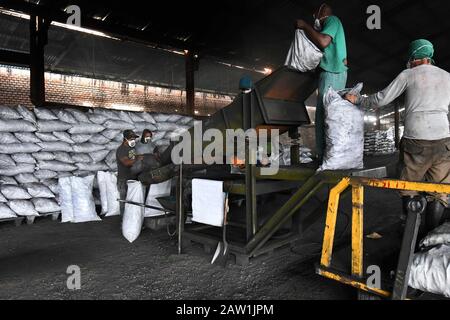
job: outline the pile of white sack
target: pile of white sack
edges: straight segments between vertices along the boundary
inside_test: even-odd
[[[420,246],[422,250],[414,255],[411,267],[409,282],[409,286],[422,291],[443,295],[450,298],[450,222],[447,222],[431,232],[421,241]]]
[[[43,214],[59,212],[62,206],[59,195],[58,179],[77,177],[83,178],[94,177],[93,185],[96,204],[100,204],[101,183],[95,179],[97,172],[117,172],[117,166],[115,154],[123,139],[122,132],[127,129],[135,130],[139,135],[145,128],[154,131],[153,141],[161,153],[170,145],[170,138],[180,134],[193,126],[193,118],[185,116],[139,112],[128,112],[97,108],[85,112],[75,109],[57,109],[14,107],[0,106],[0,219],[11,218],[18,216],[36,216]]]
[[[322,166],[318,170],[340,170],[363,169],[364,134],[364,111],[358,106],[354,105],[346,100],[341,96],[345,93],[339,93],[335,91],[330,87],[324,96],[325,120],[326,148]],[[354,94],[359,94],[363,87],[362,82],[349,91]]]

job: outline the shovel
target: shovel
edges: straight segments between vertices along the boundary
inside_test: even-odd
[[[222,241],[218,243],[218,245],[211,261],[211,264],[217,263],[225,267],[228,256],[229,251],[229,247],[226,238],[227,214],[229,210],[228,203],[228,193],[225,194],[224,209],[223,232],[222,237]]]

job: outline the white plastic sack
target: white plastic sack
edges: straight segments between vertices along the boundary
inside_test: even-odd
[[[129,123],[131,124],[135,123],[133,121],[127,112],[123,111],[120,111],[119,114],[119,116],[121,120]]]
[[[35,209],[32,202],[28,200],[13,200],[9,202],[9,206],[11,210],[12,210],[19,216],[39,216],[39,214]]]
[[[93,135],[93,137],[88,141],[91,143],[98,144],[102,145],[103,144],[109,143],[111,139],[106,138],[106,137],[101,134],[95,134],[97,135]]]
[[[36,117],[33,112],[29,109],[23,106],[18,106],[17,109],[17,111],[23,119],[32,123],[36,123]]]
[[[61,109],[56,109],[54,110],[53,111],[54,115],[61,121],[71,124],[77,124],[78,122],[74,116],[69,112],[65,110]]]
[[[58,138],[51,133],[47,133],[37,132],[36,135],[36,137],[40,139],[43,142],[58,142],[59,140]]]
[[[163,139],[167,132],[165,131],[160,131],[158,132],[154,132],[153,134],[152,141],[155,142],[161,139]]]
[[[106,216],[113,216],[120,215],[120,209],[119,194],[117,186],[117,177],[114,173],[99,171],[97,173],[97,177],[98,185],[100,193],[100,197],[102,208],[102,213]]]
[[[24,173],[16,176],[15,177],[16,181],[21,185],[32,183],[36,183],[40,181],[32,174],[30,173]]]
[[[26,188],[28,193],[33,197],[31,198],[55,198],[55,196],[53,193],[48,187],[41,183],[30,183],[25,185],[25,189]]]
[[[16,165],[14,161],[11,157],[10,155],[4,154],[0,154],[0,168],[5,167],[14,167]]]
[[[126,203],[122,221],[122,233],[125,238],[131,243],[137,239],[140,234],[142,227],[144,219],[144,208]],[[131,201],[137,203],[144,204],[144,189],[140,181],[134,181],[130,180],[127,184],[128,186],[127,197],[127,201]]]
[[[73,193],[72,192],[73,211],[74,217],[73,222],[77,223],[93,221],[102,221],[97,215],[93,195],[93,185],[95,176],[93,175],[82,178],[83,177],[71,177],[71,182]]]
[[[72,153],[71,156],[75,163],[88,163],[92,162],[92,158],[87,154],[81,153]]]
[[[116,111],[112,110],[105,109],[101,108],[95,108],[94,111],[95,114],[100,114],[104,116],[108,119],[120,120],[120,118],[117,113]]]
[[[69,144],[64,142],[59,141],[55,142],[43,142],[36,144],[42,148],[42,151],[47,152],[72,152],[72,145]]]
[[[96,164],[97,163],[103,161],[109,153],[111,151],[107,150],[102,150],[98,151],[90,153],[90,156]]]
[[[447,222],[432,231],[423,239],[422,240],[420,244],[421,247],[429,247],[444,244],[450,245],[450,222]]]
[[[320,62],[324,54],[308,39],[303,30],[296,29],[294,39],[289,50],[285,63],[285,65],[292,69],[302,72],[310,71],[316,69]]]
[[[56,178],[58,176],[57,172],[50,170],[37,170],[34,172],[34,176],[39,180],[43,180]]]
[[[37,124],[38,130],[38,131],[42,133],[46,133],[59,132],[69,130],[72,126],[73,125],[57,120],[38,120]]]
[[[122,133],[122,131],[121,130],[113,129],[106,129],[100,134],[102,135],[109,140],[113,140],[116,137]]]
[[[436,294],[440,294],[450,298],[450,245],[439,245],[441,246],[434,247],[427,251],[420,252],[415,254],[412,261],[409,282],[409,286],[419,290]]]
[[[101,125],[108,120],[104,115],[93,113],[88,113],[88,117],[90,121],[90,122]]]
[[[154,118],[152,114],[144,112],[145,113],[141,113],[142,118],[147,122],[152,124],[156,124],[156,120]]]
[[[163,123],[158,123],[154,126],[156,126],[158,131],[171,131],[175,130],[179,128],[179,127],[180,126],[175,123],[165,122],[161,122]]]
[[[326,128],[326,147],[323,164],[318,171],[327,170],[340,170],[363,169],[364,133],[364,112],[360,107],[356,106],[344,99],[330,87],[324,97],[325,118]],[[358,94],[362,89],[362,83],[360,83],[351,91]]]
[[[27,200],[32,198],[32,197],[23,187],[16,185],[7,185],[5,184],[0,186],[0,190],[4,197],[8,199],[9,200]]]
[[[113,142],[109,142],[109,143],[104,145],[104,148],[107,150],[117,150],[122,143],[123,142],[117,141],[117,142],[115,141],[111,141]]]
[[[130,117],[131,118],[133,123],[135,124],[139,122],[143,122],[147,121],[143,118],[143,113],[135,112],[130,112],[128,113]]]
[[[9,201],[4,197],[2,193],[0,191],[0,203],[5,203]]]
[[[76,135],[71,135],[71,139],[77,144],[81,144],[86,142],[90,140],[90,138],[94,135],[90,134],[74,134]]]
[[[13,135],[21,142],[24,143],[37,143],[42,142],[36,135],[35,133],[27,132],[17,132]]]
[[[35,158],[30,154],[26,153],[17,153],[19,154],[15,154],[11,155],[11,158],[18,164],[22,163],[31,164],[35,164],[36,162]]]
[[[81,144],[77,144],[73,145],[73,152],[76,153],[90,153],[106,149],[104,145],[99,145],[91,143],[83,143]]]
[[[170,115],[168,114],[164,114],[161,113],[153,115],[154,120],[155,118],[156,123],[166,122],[169,119]]]
[[[69,153],[65,152],[56,152],[54,153],[55,157],[55,160],[58,161],[65,163],[72,164],[76,163],[75,162],[72,158]]]
[[[5,154],[30,153],[39,152],[42,148],[37,144],[31,143],[20,143],[18,144],[0,144],[0,153]]]
[[[49,188],[55,195],[55,196],[59,194],[60,191],[59,188],[58,180],[56,179],[48,179],[46,180],[42,180],[41,183]]]
[[[32,203],[34,206],[36,211],[41,214],[54,213],[60,212],[61,211],[61,207],[59,206],[55,200],[46,198],[34,198],[36,199],[32,199]]]
[[[146,201],[146,205],[161,208],[163,208],[157,200],[157,198],[161,197],[170,196],[171,188],[171,180],[169,180],[158,184],[154,184],[150,185],[149,193],[148,193]],[[144,217],[151,217],[163,215],[166,213],[155,209],[148,208],[144,208]]]
[[[37,130],[36,126],[32,123],[28,121],[22,120],[0,120],[0,132],[34,132]]]
[[[37,119],[42,120],[58,120],[58,118],[49,110],[45,108],[36,108],[35,106],[34,111],[35,114]]]
[[[70,222],[74,221],[74,216],[72,196],[72,192],[71,177],[66,177],[58,179],[59,200],[59,204],[61,208],[61,223]]]
[[[95,172],[98,171],[105,171],[109,170],[109,166],[103,162],[98,162],[100,163],[77,163],[76,165],[78,169],[78,170],[85,171]]]
[[[156,126],[153,124],[152,124],[145,122],[138,122],[140,123],[135,123],[135,130],[140,136],[145,129],[152,131],[152,132],[157,130]]]
[[[134,124],[121,120],[107,120],[103,125],[106,129],[125,130],[129,129],[133,130],[134,128]]]
[[[87,113],[76,109],[66,109],[66,111],[71,113],[78,122],[89,123],[90,123],[89,119],[88,118]]]
[[[71,135],[66,132],[53,132],[53,135],[60,141],[71,144],[72,144],[76,143],[71,139]]]
[[[4,203],[0,203],[0,219],[8,219],[17,217],[17,216],[14,211],[13,211]]]
[[[108,154],[106,158],[105,159],[105,163],[109,166],[110,166],[116,162],[116,151],[112,150],[108,153]]]
[[[0,144],[5,144],[20,143],[20,142],[12,133],[6,132],[0,132]]]
[[[50,170],[58,172],[68,172],[76,170],[77,168],[75,165],[53,160],[49,161],[39,161],[36,167],[40,170]]]
[[[96,124],[92,123],[82,123],[75,125],[67,131],[71,134],[94,134],[102,132],[102,131],[106,128],[101,125]]]
[[[29,164],[21,164],[20,166],[6,167],[1,167],[0,170],[0,175],[3,176],[7,176],[11,177],[16,176],[23,173],[33,173],[35,170],[35,165]]]
[[[10,120],[15,120],[22,119],[21,115],[15,110],[13,108],[5,106],[0,106],[0,117],[1,119]]]
[[[47,161],[54,160],[55,158],[54,154],[50,152],[36,152],[38,153],[33,153],[32,156],[38,161]]]
[[[0,184],[3,184],[18,185],[17,181],[12,177],[8,176],[1,176],[0,179]]]

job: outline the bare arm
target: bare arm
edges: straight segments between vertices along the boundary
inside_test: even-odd
[[[311,40],[318,48],[322,50],[329,46],[332,40],[332,38],[328,35],[326,35],[316,31],[315,29],[303,20],[297,20],[297,28],[298,28],[304,31],[309,40]]]
[[[132,167],[137,160],[139,158],[131,159],[127,158],[129,157],[124,157],[119,159],[122,164],[127,167]]]

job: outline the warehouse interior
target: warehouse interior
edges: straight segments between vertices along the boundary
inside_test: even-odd
[[[0,237],[0,299],[76,300],[80,299],[261,300],[450,299],[450,279],[438,276],[431,290],[411,286],[439,271],[421,269],[414,262],[426,256],[418,244],[419,225],[426,209],[408,206],[406,219],[399,191],[416,190],[422,194],[448,194],[449,184],[401,180],[401,141],[405,127],[405,94],[389,104],[361,112],[361,155],[365,165],[358,168],[320,169],[316,139],[317,72],[300,72],[287,67],[286,57],[292,42],[297,18],[312,24],[322,0],[175,2],[56,0],[1,0],[0,5]],[[326,1],[345,28],[348,68],[347,89],[362,82],[364,97],[381,91],[406,68],[411,40],[426,39],[433,43],[435,66],[450,71],[448,2],[444,1],[367,0]],[[245,157],[234,155],[232,164],[176,163],[171,156],[177,147],[175,139],[187,133],[196,135],[197,126],[220,131],[244,129],[279,129],[279,167],[273,176],[264,176],[262,160],[251,164],[258,151],[245,139]],[[146,129],[150,131],[158,165],[143,166],[122,196],[117,150],[136,132],[143,144]],[[445,208],[438,232],[446,242],[430,249],[444,250],[447,274],[450,269],[449,209]],[[211,212],[222,210],[219,224],[199,222],[194,207],[203,200]],[[380,8],[381,29],[371,29],[367,26],[373,4]],[[381,284],[368,284],[373,265],[380,270]],[[204,184],[203,195],[194,198],[202,180],[219,184]],[[70,282],[73,269],[81,273],[81,281]],[[207,144],[200,131],[201,153]],[[126,219],[123,211],[140,215]],[[128,225],[140,225],[136,230],[126,230]]]

